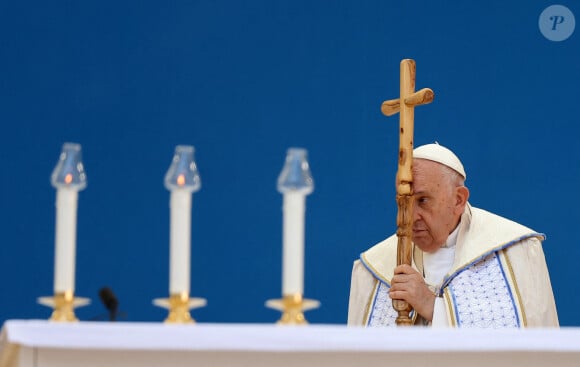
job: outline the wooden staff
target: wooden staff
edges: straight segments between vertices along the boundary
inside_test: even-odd
[[[412,258],[412,236],[413,214],[413,190],[412,186],[413,180],[412,172],[413,150],[414,118],[414,106],[431,103],[434,98],[434,92],[428,88],[415,92],[415,82],[416,68],[415,61],[411,59],[403,59],[400,64],[400,98],[383,102],[381,110],[384,115],[389,116],[399,112],[400,118],[398,169],[396,179],[396,199],[398,208],[397,219],[397,235],[398,239],[397,250],[397,265],[407,264],[411,266]],[[397,325],[412,325],[413,321],[410,317],[411,307],[405,300],[393,300],[393,307],[399,313],[396,321]]]

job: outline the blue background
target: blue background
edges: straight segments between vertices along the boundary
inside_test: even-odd
[[[578,139],[580,44],[577,32],[563,42],[550,42],[539,32],[538,17],[551,1],[350,1],[101,1],[5,1],[0,4],[0,123],[1,198],[0,319],[49,318],[51,310],[36,303],[36,297],[52,295],[54,247],[55,191],[48,181],[64,142],[81,143],[89,184],[79,195],[76,294],[94,301],[76,312],[81,321],[105,314],[97,290],[106,285],[115,291],[126,321],[162,321],[168,312],[152,305],[152,299],[168,295],[169,194],[162,183],[176,144],[194,145],[203,187],[193,197],[192,230],[192,296],[208,298],[208,306],[191,312],[198,322],[275,322],[280,314],[264,307],[265,300],[281,296],[281,264],[282,198],[275,185],[288,147],[306,147],[316,188],[307,198],[305,297],[321,300],[322,307],[306,314],[311,323],[346,323],[351,265],[362,251],[395,231],[394,179],[398,145],[398,116],[388,118],[379,113],[382,101],[399,97],[399,60],[409,57],[417,61],[417,89],[430,86],[436,95],[434,103],[415,109],[415,145],[436,141],[453,149],[466,165],[472,204],[513,219],[548,235],[544,247],[562,325],[577,325],[580,300],[575,272],[580,254],[576,232],[580,197],[574,193],[580,182]],[[578,16],[580,11],[576,2],[560,1]]]

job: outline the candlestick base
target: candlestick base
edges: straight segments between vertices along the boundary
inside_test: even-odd
[[[66,291],[64,292],[58,292],[53,295],[55,296],[40,297],[37,299],[37,303],[53,308],[53,312],[49,320],[59,322],[75,322],[80,321],[75,317],[74,308],[84,306],[90,304],[90,299],[86,298],[74,297],[74,291]]]
[[[170,310],[168,316],[164,321],[165,323],[182,324],[195,323],[195,319],[191,318],[189,310],[197,308],[204,307],[207,303],[206,299],[202,298],[189,298],[189,294],[186,292],[175,294],[170,295],[170,298],[159,298],[153,300],[153,304]]]
[[[281,299],[274,299],[266,301],[266,307],[278,310],[282,312],[282,316],[277,322],[277,324],[284,325],[303,325],[308,324],[307,320],[305,319],[303,311],[306,311],[320,307],[320,302],[315,300],[307,299],[303,299],[302,294],[296,293],[298,294],[286,295]]]

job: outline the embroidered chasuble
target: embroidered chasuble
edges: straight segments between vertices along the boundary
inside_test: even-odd
[[[428,254],[414,247],[412,266],[423,275],[428,286],[437,295],[432,323],[433,327],[442,326],[483,328],[548,327],[558,327],[558,319],[547,267],[541,245],[544,235],[504,218],[467,204],[458,226],[449,237],[445,245],[434,253]],[[348,324],[363,326],[394,326],[397,313],[392,306],[392,301],[388,294],[396,262],[397,236],[393,235],[363,253],[353,266],[349,304]],[[416,324],[429,324],[416,315],[412,315]]]

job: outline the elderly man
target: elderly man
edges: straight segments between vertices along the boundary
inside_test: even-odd
[[[462,164],[453,152],[439,144],[429,144],[414,149],[413,174],[414,209],[413,218],[413,264],[396,266],[397,236],[393,235],[363,253],[353,266],[348,318],[348,325],[371,326],[394,326],[397,313],[392,306],[392,299],[406,300],[413,308],[413,320],[415,324],[437,326],[491,328],[530,327],[558,327],[558,319],[550,281],[541,243],[543,235],[512,221],[471,206],[468,202],[469,190],[464,185],[466,174]]]

